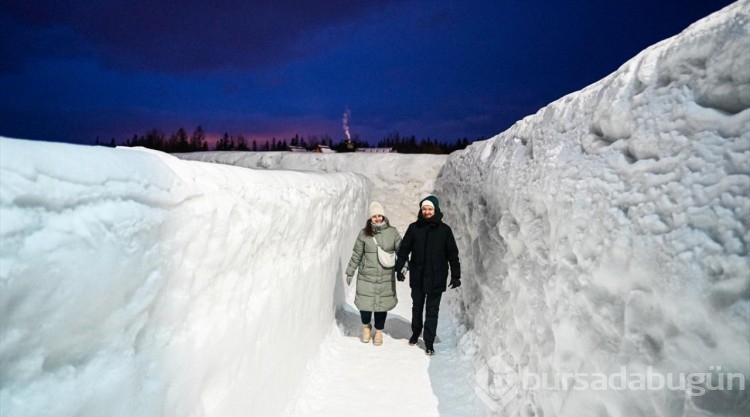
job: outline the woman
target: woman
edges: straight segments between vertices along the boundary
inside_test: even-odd
[[[383,206],[377,202],[372,202],[369,207],[369,218],[365,226],[359,233],[346,272],[346,281],[349,286],[354,275],[358,269],[355,302],[355,306],[360,310],[363,327],[361,342],[368,343],[372,337],[373,345],[380,346],[384,340],[382,332],[386,320],[387,312],[395,307],[397,302],[394,270],[394,266],[384,267],[378,260],[378,246],[383,250],[390,253],[397,251],[401,242],[401,237],[397,229],[391,226],[384,214]],[[375,331],[373,336],[371,323],[373,314]]]

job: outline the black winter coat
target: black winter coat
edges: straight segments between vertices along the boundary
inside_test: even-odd
[[[409,280],[411,288],[421,289],[426,293],[438,293],[446,291],[449,268],[450,267],[451,278],[460,279],[460,271],[459,252],[451,228],[442,221],[443,214],[438,212],[430,219],[425,219],[419,212],[417,221],[409,225],[400,246],[395,267],[395,271],[400,271],[408,259],[409,263]]]

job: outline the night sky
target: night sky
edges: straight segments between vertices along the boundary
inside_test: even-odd
[[[0,6],[0,136],[89,144],[114,138],[118,143],[156,128],[168,136],[183,126],[189,135],[199,124],[212,139],[226,132],[253,140],[329,135],[336,143],[345,137],[342,118],[347,111],[350,134],[373,144],[392,132],[443,141],[492,137],[554,100],[605,77],[646,47],[679,33],[690,24],[733,2],[716,0],[595,1],[509,0],[407,1],[383,0],[346,1],[290,0],[173,0],[3,0]]]

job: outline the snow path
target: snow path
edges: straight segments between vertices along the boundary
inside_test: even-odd
[[[388,314],[383,345],[378,347],[360,342],[361,323],[358,311],[354,305],[355,284],[342,290],[345,301],[320,348],[318,356],[309,363],[302,391],[286,408],[286,415],[294,417],[327,417],[350,416],[469,417],[485,415],[484,406],[473,392],[477,384],[472,360],[473,352],[465,353],[458,347],[463,331],[454,312],[462,288],[445,292],[441,302],[435,357],[425,356],[423,340],[416,346],[409,346],[407,342],[411,334],[411,298],[407,281],[397,284],[398,306]],[[373,185],[368,201],[377,200],[384,204],[389,221],[403,234],[409,224],[416,219],[417,204],[422,197],[433,193],[435,182],[448,156],[438,155],[367,154],[300,154],[285,152],[202,152],[179,155],[183,158],[260,169],[294,170],[302,167],[311,171],[334,172],[352,172],[365,176]],[[343,262],[349,261],[351,250],[341,254]],[[290,334],[291,343],[305,343],[304,339],[296,341]],[[364,216],[364,213],[351,213],[351,216]],[[337,278],[343,286],[343,275]],[[464,343],[470,350],[473,344]]]
[[[359,312],[354,305],[354,284],[347,289],[345,308],[337,313],[337,322],[322,345],[319,357],[309,366],[304,387],[296,403],[292,405],[291,415],[297,417],[375,416],[466,417],[482,415],[473,390],[473,369],[468,357],[459,350],[460,327],[450,307],[458,292],[450,290],[444,294],[441,305],[435,356],[429,357],[424,354],[424,345],[421,339],[417,346],[409,346],[407,341],[410,335],[411,299],[407,282],[397,283],[398,305],[388,315],[383,346],[375,346],[371,343],[362,343],[359,338],[361,327]]]

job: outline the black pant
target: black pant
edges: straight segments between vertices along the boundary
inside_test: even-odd
[[[442,292],[434,294],[429,294],[420,289],[411,288],[411,295],[413,303],[412,312],[412,330],[414,334],[418,334],[422,332],[423,326],[423,321],[422,316],[426,306],[426,310],[424,324],[424,331],[423,338],[426,344],[432,345],[435,339],[438,320],[439,308],[442,295]]]
[[[386,320],[387,312],[374,312],[375,321],[374,326],[376,330],[384,330],[384,325]],[[372,311],[360,311],[361,315],[361,319],[363,324],[370,324],[372,316]]]

